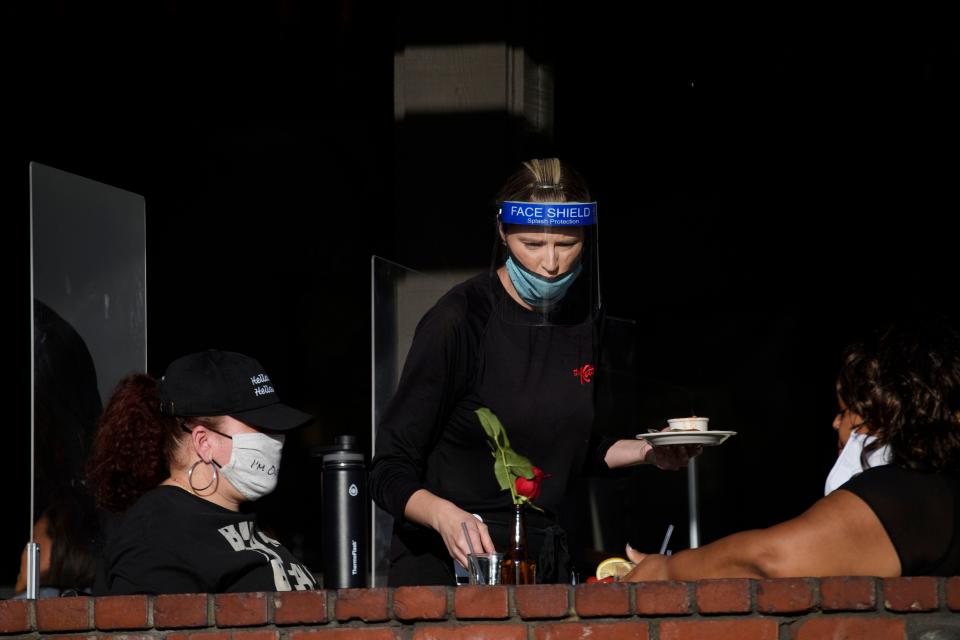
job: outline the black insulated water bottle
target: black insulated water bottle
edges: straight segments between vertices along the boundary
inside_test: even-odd
[[[333,446],[318,448],[322,458],[322,512],[324,589],[367,587],[367,534],[366,519],[368,507],[364,458],[354,435],[338,435]]]

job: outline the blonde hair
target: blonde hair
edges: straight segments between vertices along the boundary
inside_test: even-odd
[[[565,165],[557,158],[533,159],[523,162],[521,167],[508,178],[497,197],[498,206],[505,201],[544,202],[587,202],[591,200],[589,190],[583,178],[575,170]]]

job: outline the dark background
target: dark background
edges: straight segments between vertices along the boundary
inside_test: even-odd
[[[618,398],[610,423],[627,437],[674,415],[709,415],[712,428],[736,430],[738,435],[701,458],[702,541],[795,516],[818,497],[835,455],[833,383],[843,345],[898,314],[913,310],[956,313],[957,119],[958,39],[941,31],[939,16],[670,15],[550,3],[458,3],[456,10],[344,2],[315,5],[304,2],[210,3],[199,9],[175,2],[10,4],[3,10],[5,109],[2,172],[3,243],[10,329],[7,344],[11,476],[0,583],[12,583],[28,528],[28,161],[35,161],[145,195],[147,206],[149,368],[157,375],[178,354],[209,347],[242,351],[261,359],[286,401],[317,414],[317,423],[286,453],[280,490],[259,506],[287,544],[318,567],[319,477],[304,451],[341,433],[355,433],[369,446],[369,264],[373,253],[417,269],[487,268],[493,234],[491,201],[504,177],[528,157],[559,156],[584,174],[599,202],[603,292],[609,314],[634,321],[608,379]],[[555,86],[552,133],[537,132],[515,117],[491,111],[393,119],[393,55],[407,47],[507,41],[550,68]],[[602,556],[618,553],[627,539],[640,549],[656,548],[669,522],[677,525],[673,548],[686,545],[684,475],[640,469],[626,477],[596,483],[606,524]],[[585,481],[577,490],[575,522],[584,522]],[[590,546],[586,530],[572,526],[575,545]]]

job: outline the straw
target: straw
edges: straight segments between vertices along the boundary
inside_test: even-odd
[[[475,550],[465,522],[462,521],[461,524],[463,532],[465,536],[470,553],[468,557],[477,582],[481,582],[482,578],[478,561],[475,557]]]
[[[671,537],[675,526],[671,523],[668,527],[659,552],[662,555],[666,553],[668,544]]]

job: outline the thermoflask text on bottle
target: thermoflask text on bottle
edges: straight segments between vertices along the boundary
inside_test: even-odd
[[[363,453],[358,450],[355,436],[342,435],[336,437],[335,446],[323,448],[322,467],[323,569],[325,589],[367,587],[367,552],[366,517],[367,509],[366,472]]]

